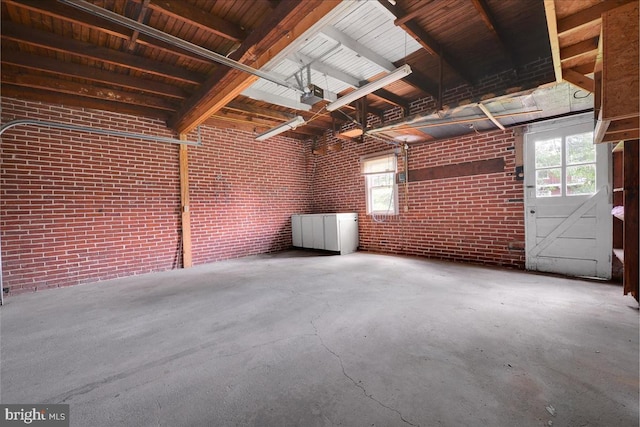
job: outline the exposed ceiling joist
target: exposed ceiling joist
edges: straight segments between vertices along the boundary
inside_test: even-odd
[[[40,90],[4,84],[2,88],[2,96],[48,103],[67,105],[76,107],[107,111],[144,117],[160,119],[164,121],[168,119],[169,115],[168,111],[141,106],[121,103],[108,100],[103,100],[93,99],[83,96],[67,94],[45,90]]]
[[[562,73],[563,75],[563,80],[573,84],[589,92],[593,93],[595,90],[595,84],[594,80],[572,69],[563,69]]]
[[[560,60],[565,61],[575,57],[587,54],[593,56],[597,54],[598,44],[598,37],[582,41],[570,46],[560,48]]]
[[[399,26],[405,30],[409,34],[426,50],[432,55],[436,57],[441,58],[445,65],[449,67],[467,83],[472,84],[473,80],[464,70],[468,69],[446,53],[440,44],[423,29],[414,22],[408,20],[406,22],[398,21],[402,22]],[[396,4],[394,5],[385,0],[379,0],[379,2],[393,14],[397,18],[401,18],[407,15],[406,11]]]
[[[98,46],[85,42],[60,36],[47,32],[21,26],[9,21],[2,21],[2,38],[20,43],[24,43],[58,52],[69,54],[78,57],[99,61],[118,66],[123,66],[135,70],[190,84],[198,84],[205,78],[201,74],[195,73],[180,67],[155,61],[131,54]]]
[[[397,26],[401,26],[406,23],[419,16],[422,14],[424,9],[430,6],[431,1],[423,1],[418,3],[413,11],[403,14],[400,16],[394,14],[396,18],[393,23]],[[393,2],[388,2],[391,3]]]
[[[85,80],[128,89],[138,92],[144,92],[163,96],[171,98],[182,99],[186,98],[187,94],[179,87],[164,83],[136,77],[124,74],[119,74],[85,65],[63,62],[53,58],[45,57],[37,57],[24,52],[14,51],[9,54],[5,54],[2,59],[5,64],[16,66],[22,68],[60,75],[68,77],[80,78]]]
[[[244,103],[240,102],[236,100],[231,102],[224,107],[226,109],[249,114],[253,114],[271,119],[280,120],[289,120],[293,117],[289,114],[271,109],[258,107]]]
[[[590,8],[584,9],[576,13],[560,19],[557,23],[557,30],[558,34],[563,35],[573,31],[579,30],[584,26],[596,20],[600,20],[603,13],[632,1],[638,1],[636,0],[608,0],[596,4]]]
[[[387,102],[395,106],[401,107],[407,114],[410,109],[409,102],[403,98],[387,90],[383,89],[379,89],[371,93],[371,95],[381,98]]]
[[[129,92],[105,87],[83,84],[67,80],[60,79],[25,73],[17,74],[7,74],[3,73],[2,78],[3,84],[11,84],[17,86],[51,91],[75,95],[80,95],[107,101],[114,101],[129,104],[139,105],[162,110],[173,111],[177,106],[175,102],[171,102],[163,98]]]
[[[260,28],[252,33],[230,57],[241,63],[250,63],[256,68],[260,68],[330,11],[339,4],[335,2],[324,2],[320,0],[311,0],[303,2],[299,2],[292,0],[283,0],[278,5],[274,12]],[[229,71],[220,66],[207,80],[201,87],[170,120],[169,125],[181,133],[186,133],[205,121],[210,116],[239,95],[258,79],[255,75],[249,75],[234,69]],[[285,38],[282,34],[288,34]]]
[[[560,56],[560,49],[557,26],[557,21],[555,4],[555,0],[544,0],[544,5],[550,43],[555,76],[557,82],[561,82],[563,80],[562,73],[562,66]]]
[[[3,0],[3,2],[27,10],[37,12],[55,19],[59,19],[65,22],[81,25],[87,28],[99,28],[101,32],[120,38],[127,42],[134,40],[134,32],[126,27],[113,23],[55,1],[29,0]],[[135,44],[138,44],[157,49],[163,52],[182,57],[201,64],[210,64],[210,61],[171,45],[142,34],[139,34],[135,39]]]
[[[439,97],[438,96],[439,90],[438,86],[435,82],[425,75],[416,69],[412,69],[412,73],[404,78],[403,81],[420,90],[426,94],[430,95],[435,98]],[[399,66],[402,64],[396,64]]]
[[[145,19],[147,13],[150,0],[143,0],[138,10],[137,17],[136,21],[139,23],[143,23]],[[127,42],[127,51],[131,51],[135,50],[137,40],[140,35],[139,31],[134,30],[130,38]]]
[[[296,110],[307,111],[311,110],[311,106],[307,104],[303,104],[298,100],[278,95],[251,87],[249,87],[242,91],[242,95],[246,96],[253,99]]]
[[[512,68],[516,68],[516,60],[515,51],[507,44],[491,11],[485,0],[472,0],[473,3],[481,18],[495,39],[501,47]]]
[[[202,9],[185,2],[179,2],[167,0],[152,0],[149,7],[154,10],[160,11],[164,14],[169,15],[184,21],[201,29],[227,39],[237,42],[242,42],[247,36],[246,32],[238,26],[230,22],[210,13],[203,13]]]
[[[298,131],[288,131],[287,137],[304,137],[332,127],[330,113],[321,112],[322,102],[314,107],[299,102],[302,85],[310,81],[322,87],[327,83],[335,91],[361,87],[363,78],[371,79],[409,63],[414,72],[401,82],[369,94],[357,107],[345,106],[335,121],[384,122],[389,105],[406,109],[416,100],[427,95],[437,98],[443,94],[443,84],[459,85],[462,82],[449,62],[446,63],[439,58],[464,58],[479,69],[489,69],[496,60],[501,67],[505,62],[504,50],[481,24],[479,12],[470,0],[463,7],[444,11],[433,1],[397,1],[411,12],[395,21],[427,30],[431,39],[423,37],[422,48],[394,23],[394,16],[382,2],[338,2],[337,0],[262,0],[251,4],[236,0],[214,4],[210,1],[175,2],[170,0],[2,0],[3,18],[11,22],[3,28],[2,72],[4,95],[165,119],[177,131],[187,131],[207,121],[208,113],[221,116],[215,119],[230,126],[246,126],[251,133],[299,114],[311,121]],[[581,74],[588,65],[588,54],[572,57],[562,65]],[[271,94],[257,96],[249,90],[254,99],[244,98],[242,91],[261,77],[276,84],[261,83],[255,87]],[[518,24],[497,20],[509,34],[525,27],[521,18],[525,13],[510,12],[518,15]],[[487,50],[487,59],[477,49],[470,51],[468,37],[478,37]],[[231,17],[241,17],[248,29],[240,36],[230,27],[241,28]],[[451,12],[465,22],[465,25],[454,24],[443,17]],[[517,52],[522,63],[543,53]],[[485,20],[500,35],[495,19],[502,15],[485,17]],[[563,46],[581,41],[572,34]],[[293,79],[293,74],[302,69],[306,78]],[[479,0],[493,9],[495,0]],[[424,41],[440,40],[424,50]],[[400,59],[403,44],[406,56]],[[460,69],[472,73],[474,67]]]

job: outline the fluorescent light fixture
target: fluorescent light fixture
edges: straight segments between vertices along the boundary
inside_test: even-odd
[[[409,65],[405,64],[383,77],[373,82],[371,82],[339,98],[326,106],[326,111],[333,111],[354,101],[361,98],[366,95],[371,93],[388,85],[409,75],[412,71]]]
[[[254,140],[262,141],[282,133],[289,130],[294,129],[301,125],[305,124],[305,119],[301,116],[296,116],[296,117],[267,131],[257,136]]]

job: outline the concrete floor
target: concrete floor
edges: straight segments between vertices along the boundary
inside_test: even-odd
[[[637,303],[630,297],[623,297],[620,286],[420,259],[359,253],[342,256],[322,256],[307,252],[293,251],[198,266],[189,270],[160,273],[12,297],[1,309],[1,403],[70,403],[71,426],[439,426],[638,426],[639,328]]]

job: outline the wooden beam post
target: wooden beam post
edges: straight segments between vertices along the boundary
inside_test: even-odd
[[[551,48],[555,76],[558,83],[563,80],[562,71],[562,66],[560,56],[560,50],[557,26],[557,21],[555,5],[555,0],[544,0],[545,13],[546,17]]]
[[[623,279],[624,294],[632,294],[638,302],[639,298],[639,284],[640,280],[638,250],[639,252],[639,187],[640,183],[639,178],[639,161],[640,151],[639,147],[640,141],[636,140],[624,141],[623,168],[624,180],[624,265]]]
[[[180,171],[181,214],[182,245],[183,263],[183,268],[188,268],[192,266],[191,233],[190,213],[189,190],[188,157],[188,146],[183,144],[180,147],[179,157]],[[187,134],[180,134],[180,140],[187,140]]]

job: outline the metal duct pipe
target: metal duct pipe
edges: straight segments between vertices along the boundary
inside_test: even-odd
[[[27,119],[19,119],[8,122],[0,127],[0,135],[10,128],[21,125],[30,125],[69,130],[99,134],[104,135],[121,137],[126,138],[133,138],[158,142],[198,146],[202,146],[200,134],[198,127],[198,138],[197,142],[185,141],[179,139],[140,134],[102,129],[67,124]]]
[[[267,80],[284,87],[303,93],[303,90],[283,80],[278,77],[246,65],[187,41],[158,30],[116,13],[89,3],[83,0],[57,0],[60,2],[86,12],[126,27],[159,40],[165,42],[213,61]]]

